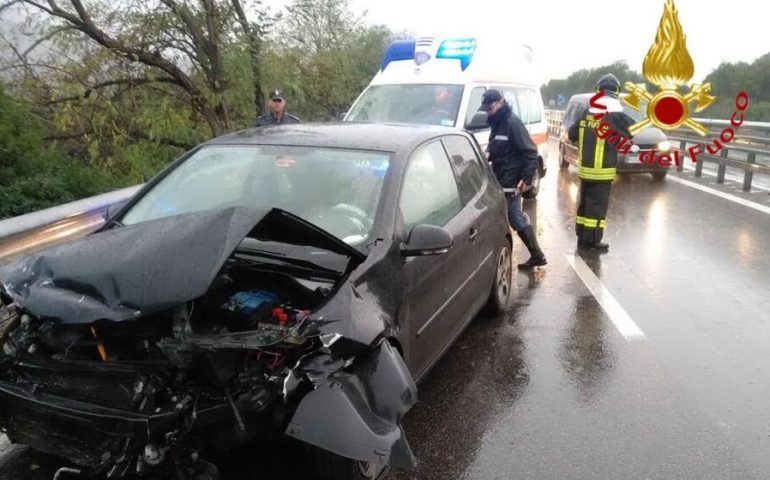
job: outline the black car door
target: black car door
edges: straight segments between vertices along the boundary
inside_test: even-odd
[[[447,230],[453,239],[453,245],[447,253],[434,256],[413,257],[405,259],[406,299],[408,326],[411,336],[410,368],[419,376],[436,360],[456,334],[462,323],[472,309],[473,298],[463,290],[473,265],[477,260],[474,229],[475,215],[462,204],[454,173],[442,143],[436,140],[417,148],[409,160],[402,185],[399,206],[408,233],[417,224],[428,224],[440,226]]]
[[[479,152],[469,138],[460,135],[444,136],[442,140],[454,168],[462,202],[469,216],[473,218],[472,237],[475,258],[469,268],[469,281],[465,287],[468,293],[473,296],[474,311],[479,310],[485,302],[489,292],[488,285],[495,272],[495,255],[501,244],[505,227],[501,227],[501,222],[507,227],[506,219],[500,217],[499,211],[495,207],[499,200],[491,192],[488,178]]]

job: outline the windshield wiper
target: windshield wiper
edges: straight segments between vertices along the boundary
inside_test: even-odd
[[[307,260],[288,257],[284,254],[276,252],[261,249],[242,247],[236,250],[235,254],[246,254],[279,261],[287,264],[316,272],[327,273],[338,275],[343,272],[337,270],[328,268]],[[250,260],[239,256],[237,259],[248,262],[252,260]]]

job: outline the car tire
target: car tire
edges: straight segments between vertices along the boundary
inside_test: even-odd
[[[652,172],[651,174],[654,182],[659,182],[663,181],[666,177],[668,172],[666,171],[662,171],[658,172]]]
[[[318,448],[313,448],[313,466],[318,480],[381,480],[385,478],[391,469],[387,466],[383,466],[355,460],[340,456],[329,451]]]
[[[532,182],[532,187],[528,190],[522,193],[522,197],[526,199],[532,199],[536,197],[539,192],[540,180],[540,172],[538,166],[535,171]]]
[[[512,264],[511,245],[506,237],[503,242],[496,258],[493,280],[491,289],[487,303],[484,310],[487,315],[499,315],[507,310],[508,305],[511,294],[512,282]]]

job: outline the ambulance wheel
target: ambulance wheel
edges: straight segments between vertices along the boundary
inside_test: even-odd
[[[651,174],[654,182],[659,182],[663,181],[666,177],[668,172],[664,171],[660,171],[662,172],[652,172]]]

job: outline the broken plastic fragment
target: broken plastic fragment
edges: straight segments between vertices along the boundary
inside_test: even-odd
[[[319,336],[319,338],[323,346],[327,348],[331,347],[335,343],[343,336],[334,332],[329,334],[323,334]]]

